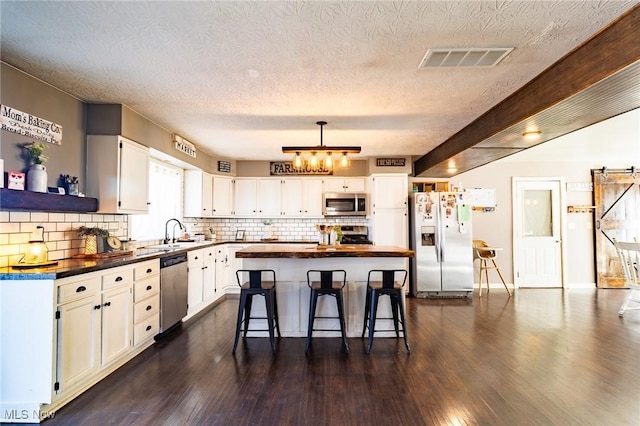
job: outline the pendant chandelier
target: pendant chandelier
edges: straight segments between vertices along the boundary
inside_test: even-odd
[[[302,154],[309,154],[308,163],[311,169],[316,169],[321,166],[325,169],[332,170],[334,166],[334,155],[339,156],[338,165],[343,168],[348,168],[350,165],[350,160],[347,154],[356,154],[361,152],[361,147],[357,146],[335,146],[331,147],[323,145],[323,126],[328,123],[324,121],[319,121],[315,123],[320,126],[320,145],[314,147],[310,146],[286,146],[282,147],[282,152],[286,154],[294,154],[293,162],[293,166],[298,169],[303,167],[305,160]]]

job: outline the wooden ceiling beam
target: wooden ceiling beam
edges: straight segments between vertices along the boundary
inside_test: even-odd
[[[486,139],[530,117],[556,105],[630,65],[640,60],[640,4],[635,6],[591,38],[570,52],[521,88],[428,153],[414,161],[414,175],[427,175],[430,169],[471,148]],[[453,175],[461,173],[474,167],[457,170]]]

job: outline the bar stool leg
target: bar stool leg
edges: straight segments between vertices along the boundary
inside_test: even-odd
[[[278,314],[277,293],[274,287],[273,293],[274,315],[274,317],[275,327],[277,331],[278,338],[282,338],[279,325]]]
[[[398,297],[394,294],[389,294],[390,301],[393,320],[395,332],[396,334],[396,338],[399,338],[398,314]]]
[[[361,338],[364,338],[366,330],[367,330],[367,324],[369,319],[370,301],[370,295],[371,291],[369,287],[367,285],[367,288],[365,298],[364,318],[363,325],[362,334]]]
[[[343,348],[348,355],[349,351],[346,335],[346,328],[343,302],[342,291],[339,291],[336,295],[336,299],[339,317],[340,321],[341,331],[343,343]]]
[[[241,292],[240,300],[239,304],[237,321],[235,339],[233,348],[232,353],[235,354],[239,339],[242,323],[244,309],[247,298],[246,293]]]
[[[369,354],[371,350],[373,342],[374,332],[377,313],[377,307],[379,295],[376,290],[371,290],[371,298],[369,318],[369,335],[367,349],[367,354]]]
[[[312,289],[310,295],[310,304],[308,326],[307,340],[306,343],[305,354],[308,354],[311,345],[312,333],[315,318],[315,314],[317,302],[318,295],[317,291]]]
[[[265,296],[266,309],[267,313],[267,318],[269,337],[272,351],[275,355],[276,350],[275,343],[273,316],[274,312],[273,311],[273,300],[271,292],[266,292],[264,296]]]
[[[244,307],[244,323],[243,338],[246,338],[249,325],[253,298],[254,294],[249,293],[245,293],[245,301],[243,305]]]
[[[479,285],[479,297],[483,296],[482,295],[482,280],[483,262],[485,262],[481,259],[480,258],[479,267],[479,277],[478,281]]]
[[[397,306],[398,306],[401,319],[402,323],[402,329],[404,340],[405,345],[407,353],[410,354],[411,352],[408,342],[407,329],[406,321],[405,316],[405,310],[404,303],[402,298],[401,294],[397,295],[397,302],[398,300]]]

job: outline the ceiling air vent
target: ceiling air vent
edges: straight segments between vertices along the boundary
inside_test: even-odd
[[[496,65],[511,52],[515,48],[509,47],[493,47],[491,48],[437,48],[429,49],[419,65],[419,68],[463,67],[492,67]]]

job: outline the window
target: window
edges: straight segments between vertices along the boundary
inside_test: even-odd
[[[176,218],[182,221],[182,193],[184,173],[182,169],[167,164],[152,158],[150,162],[149,191],[149,213],[144,215],[129,215],[131,239],[141,240],[164,239],[165,222],[171,218]]]

